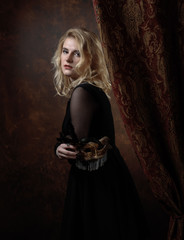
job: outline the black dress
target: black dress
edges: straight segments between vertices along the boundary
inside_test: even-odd
[[[75,239],[86,240],[110,239],[117,240],[141,240],[148,239],[145,237],[146,227],[143,215],[143,211],[133,182],[128,170],[115,144],[114,127],[110,103],[105,93],[100,89],[88,83],[83,83],[74,89],[72,96],[68,103],[62,129],[61,137],[56,147],[61,143],[65,136],[69,135],[73,138],[77,139],[86,138],[91,138],[99,139],[105,136],[110,137],[112,149],[108,150],[107,155],[107,161],[100,167],[96,170],[91,171],[80,169],[76,166],[75,162],[71,162],[71,168],[69,176],[66,198],[63,216],[62,233],[61,239],[66,240],[71,240]]]

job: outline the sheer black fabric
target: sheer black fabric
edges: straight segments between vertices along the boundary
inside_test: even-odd
[[[70,106],[71,121],[74,128],[74,131],[78,139],[87,138],[89,135],[90,130],[92,123],[95,119],[95,111],[96,113],[99,109],[99,105],[98,104],[92,95],[83,88],[79,87],[74,90],[74,91],[72,95]]]
[[[102,239],[107,238],[117,240],[142,240],[147,239],[145,235],[147,233],[141,205],[134,184],[127,168],[118,150],[115,145],[115,140],[113,119],[111,111],[111,107],[108,99],[104,92],[100,89],[87,83],[84,83],[75,88],[67,106],[66,115],[63,123],[61,135],[58,142],[65,141],[65,136],[70,136],[74,143],[83,138],[94,138],[99,139],[105,136],[109,137],[111,141],[112,149],[108,150],[107,155],[107,160],[104,165],[97,170],[91,171],[82,170],[77,168],[74,162],[72,163],[69,178],[63,215],[62,234],[61,239],[66,240],[72,240],[78,238],[83,240]]]
[[[62,142],[64,141],[66,136],[71,136],[74,143],[82,138],[90,137],[88,138],[94,137],[98,139],[102,138],[104,136],[108,136],[113,144],[115,141],[114,126],[111,108],[109,101],[105,93],[100,89],[90,84],[84,83],[75,88],[71,98],[68,102],[65,116],[62,127],[62,131],[60,134],[60,138],[58,138],[58,142],[56,145],[56,147]]]

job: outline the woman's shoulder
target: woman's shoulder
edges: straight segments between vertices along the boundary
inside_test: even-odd
[[[72,102],[79,101],[79,100],[82,101],[97,101],[97,94],[98,96],[97,92],[98,90],[92,85],[88,83],[81,83],[77,85],[73,90],[71,96],[71,100]]]
[[[77,91],[81,91],[79,90],[83,91],[84,90],[91,94],[91,95],[96,96],[103,95],[105,94],[103,90],[94,84],[88,83],[89,82],[85,82],[81,83],[74,88],[74,92]]]
[[[108,97],[104,91],[99,87],[94,84],[92,84],[88,82],[84,82],[79,84],[74,88],[71,98],[73,98],[73,101],[76,98],[81,98],[83,99],[88,98],[96,102],[103,104],[103,103],[105,104],[109,103],[109,101]]]

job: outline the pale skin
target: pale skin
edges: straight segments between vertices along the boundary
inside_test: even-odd
[[[64,75],[68,76],[69,77],[73,80],[77,79],[78,76],[77,75],[75,71],[75,67],[80,60],[80,54],[77,41],[73,38],[71,37],[65,39],[61,53],[61,69]],[[59,145],[56,150],[56,155],[61,159],[76,159],[76,156],[78,152],[75,146],[68,144],[63,143]]]

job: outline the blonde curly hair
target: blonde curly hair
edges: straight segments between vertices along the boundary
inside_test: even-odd
[[[52,64],[53,62],[55,72],[54,77],[54,82],[55,88],[58,94],[62,96],[70,97],[73,89],[80,83],[87,82],[96,86],[100,88],[109,96],[108,92],[111,88],[111,84],[109,79],[109,75],[105,61],[101,44],[96,34],[85,29],[81,28],[71,28],[60,38],[57,49],[52,59]],[[61,68],[61,54],[64,42],[68,38],[74,38],[77,42],[79,46],[80,60],[76,66],[75,69],[79,77],[75,80],[71,80],[70,77],[64,75]]]

